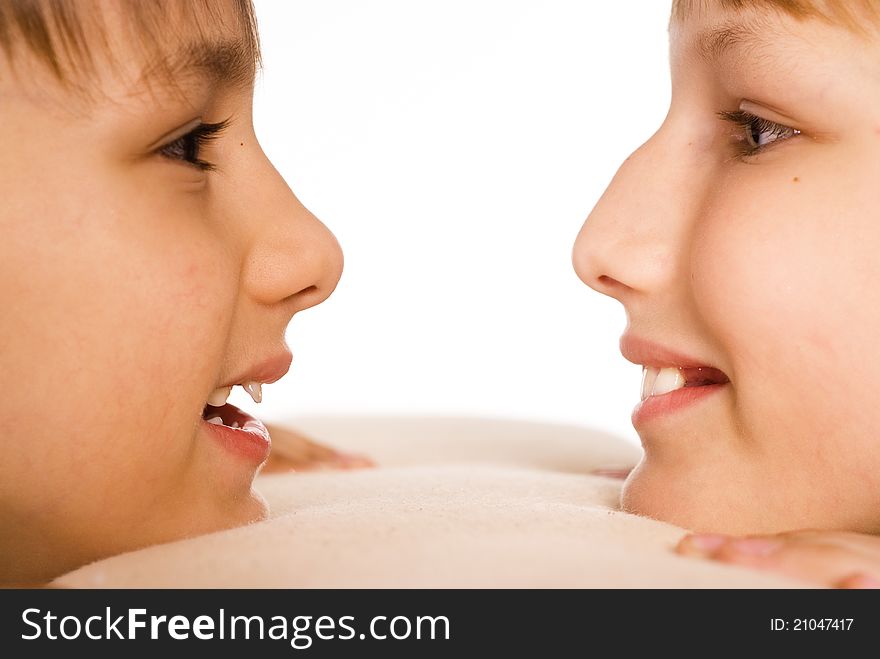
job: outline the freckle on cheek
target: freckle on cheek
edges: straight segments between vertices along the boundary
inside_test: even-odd
[[[795,176],[792,180],[792,182],[796,183],[800,181],[799,177],[797,176]]]

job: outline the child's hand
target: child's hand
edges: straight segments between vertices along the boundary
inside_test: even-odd
[[[273,444],[272,452],[263,467],[261,473],[274,473],[288,471],[345,470],[364,468],[376,466],[368,457],[340,452],[330,447],[320,444],[293,430],[275,426],[269,428]]]
[[[836,588],[880,588],[880,537],[854,533],[826,531],[799,531],[767,536],[734,537],[710,534],[686,535],[678,544],[675,551],[681,555],[700,557],[725,563],[778,572],[784,575],[816,584]]]
[[[622,468],[600,468],[592,470],[589,474],[593,475],[620,480],[625,480],[634,467],[626,467]]]

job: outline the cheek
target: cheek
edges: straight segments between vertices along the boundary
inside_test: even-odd
[[[179,439],[182,428],[170,425],[182,415],[189,417],[205,396],[205,390],[216,378],[228,329],[235,288],[228,265],[211,241],[195,233],[185,234],[140,235],[131,243],[131,236],[124,236],[125,243],[118,246],[121,257],[127,244],[139,245],[136,250],[129,249],[127,255],[102,264],[103,281],[95,283],[103,303],[81,327],[84,339],[101,353],[112,392],[106,387],[103,395],[110,397],[125,391],[124,413],[120,417],[138,418],[150,432],[153,441],[178,441],[173,448],[181,451],[186,447]],[[95,343],[105,331],[109,351]]]
[[[757,193],[746,197],[719,197],[709,209],[693,246],[693,293],[701,314],[728,357],[731,378],[735,386],[739,426],[760,443],[772,437],[781,451],[792,447],[816,449],[845,442],[849,451],[855,438],[880,425],[880,410],[873,402],[872,378],[880,371],[880,351],[876,347],[880,318],[875,282],[880,280],[880,262],[872,245],[880,244],[880,228],[862,209],[877,207],[866,198],[849,198],[847,207],[841,207],[839,191],[814,190],[801,183],[799,188],[774,195]],[[804,444],[804,438],[822,438],[822,443]]]
[[[225,343],[235,287],[229,260],[208,235],[192,227],[192,218],[166,216],[160,221],[150,212],[112,212],[112,200],[105,200],[100,216],[91,211],[64,214],[44,236],[18,232],[19,249],[5,250],[3,298],[17,300],[16,322],[0,321],[0,331],[11,347],[0,359],[8,386],[18,382],[2,407],[4,427],[28,438],[3,470],[8,482],[21,485],[30,472],[41,483],[52,483],[69,490],[67,506],[86,509],[95,498],[125,506],[137,501],[156,501],[165,492],[180,488],[188,473],[195,425],[204,397],[215,381]],[[40,494],[29,493],[31,504],[39,508]]]

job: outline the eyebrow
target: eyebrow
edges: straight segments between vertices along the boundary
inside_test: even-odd
[[[235,87],[245,87],[253,82],[258,66],[258,57],[254,50],[241,40],[198,41],[182,46],[145,69],[142,74],[142,79],[163,80],[173,83],[176,78],[196,77],[207,78],[210,82]]]
[[[768,37],[766,31],[760,29],[757,25],[734,21],[731,21],[720,25],[697,36],[695,43],[697,51],[704,60],[714,62],[733,50],[745,48],[758,48],[769,45],[771,41]]]

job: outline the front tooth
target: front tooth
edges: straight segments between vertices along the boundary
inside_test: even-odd
[[[643,367],[643,374],[640,397],[642,401],[646,400],[651,394],[660,369],[653,367]]]
[[[222,417],[218,416],[206,420],[208,421],[206,422],[216,425],[223,425]]]
[[[214,390],[207,401],[208,405],[215,407],[220,407],[226,404],[227,399],[231,391],[232,387],[221,387]]]
[[[251,397],[255,403],[259,404],[262,400],[261,383],[253,381],[250,381],[243,384],[242,386],[244,389]]]
[[[685,386],[685,380],[679,368],[664,368],[660,369],[653,386],[651,396],[659,396],[677,390]]]

